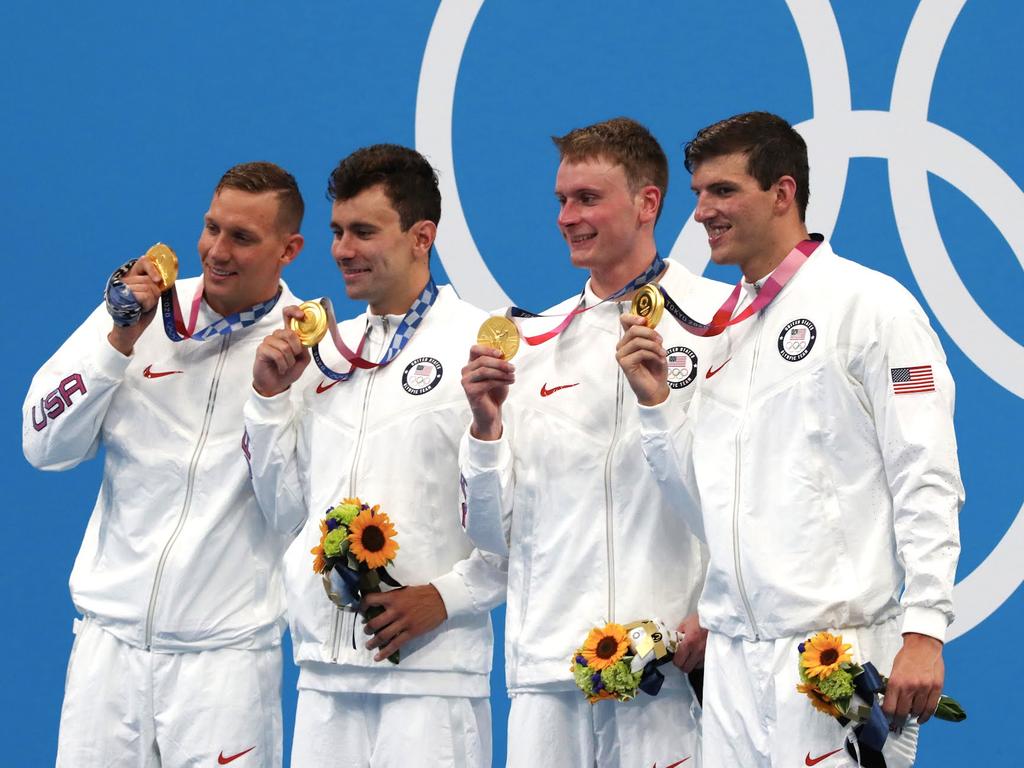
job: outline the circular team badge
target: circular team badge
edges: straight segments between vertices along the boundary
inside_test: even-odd
[[[813,347],[816,337],[816,328],[810,320],[804,319],[797,319],[786,324],[778,338],[778,351],[785,360],[793,362],[801,360],[808,355]]]
[[[443,370],[439,361],[430,357],[423,357],[415,359],[405,368],[402,378],[403,389],[411,395],[421,395],[434,389],[441,380]]]
[[[667,350],[668,373],[667,378],[670,389],[681,389],[692,383],[696,376],[698,359],[696,355],[691,349],[681,346],[676,346]]]

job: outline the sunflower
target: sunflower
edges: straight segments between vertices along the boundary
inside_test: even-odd
[[[581,652],[589,667],[598,671],[608,668],[622,658],[629,646],[626,630],[623,626],[615,623],[609,623],[603,628],[595,628],[590,631]]]
[[[371,568],[383,567],[390,563],[396,555],[399,545],[395,540],[396,531],[385,513],[378,512],[380,506],[375,506],[371,509],[364,508],[352,522],[349,528],[350,551],[357,560]]]
[[[326,565],[326,558],[324,552],[324,541],[328,532],[327,522],[321,519],[320,524],[321,536],[319,544],[309,551],[315,556],[314,560],[313,569],[315,573],[323,573]]]
[[[807,695],[810,700],[813,707],[820,712],[833,717],[841,717],[843,714],[831,699],[816,689],[813,685],[801,683],[796,686],[798,692]]]
[[[834,636],[827,632],[820,632],[803,644],[804,649],[801,653],[801,665],[809,678],[824,678],[836,671],[842,663],[853,661],[851,656],[848,652],[852,645],[843,643],[841,635]]]

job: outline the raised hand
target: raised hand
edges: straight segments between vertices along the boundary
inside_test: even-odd
[[[257,349],[253,369],[253,388],[263,397],[271,397],[285,391],[301,376],[311,359],[310,353],[301,343],[297,334],[287,326],[290,319],[303,320],[304,312],[296,306],[290,306],[283,309],[285,327],[275,331],[264,339]]]
[[[501,351],[482,345],[471,346],[468,363],[462,370],[462,385],[470,405],[473,416],[470,432],[473,437],[483,440],[498,440],[502,433],[501,407],[508,395],[509,387],[515,380],[515,370],[514,365],[503,359]]]
[[[667,355],[663,346],[662,337],[653,329],[646,327],[646,319],[630,314],[624,314],[620,319],[624,332],[616,347],[616,358],[639,402],[643,405],[652,406],[663,402],[669,396],[669,387],[667,381]]]
[[[113,326],[108,336],[108,340],[113,347],[126,356],[131,355],[138,339],[150,324],[156,313],[156,309],[163,287],[161,275],[152,262],[146,256],[137,260],[122,281],[129,289],[142,308],[142,313],[137,324],[130,326]]]

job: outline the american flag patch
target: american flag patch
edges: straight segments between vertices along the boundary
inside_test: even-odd
[[[895,368],[891,368],[891,378],[893,385],[893,390],[895,395],[935,391],[933,374],[931,365]]]

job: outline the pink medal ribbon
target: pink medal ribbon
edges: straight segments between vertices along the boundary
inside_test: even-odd
[[[664,297],[666,310],[691,334],[703,337],[711,337],[719,335],[728,327],[742,322],[765,308],[773,301],[821,243],[822,239],[809,239],[800,242],[793,248],[783,261],[766,280],[752,303],[734,318],[732,314],[738,304],[743,281],[738,282],[730,296],[715,313],[710,324],[700,323],[686,314],[666,292],[663,288],[659,287]],[[822,238],[819,234],[811,238]]]

